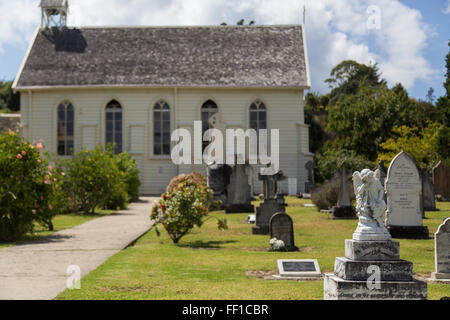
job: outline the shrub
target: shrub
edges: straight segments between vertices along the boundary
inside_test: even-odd
[[[126,193],[128,194],[128,202],[133,202],[139,200],[139,188],[141,184],[139,178],[139,171],[137,167],[137,163],[135,159],[134,159],[127,153],[122,153],[117,156],[117,165],[119,170],[126,189]]]
[[[118,155],[114,155],[115,146],[111,145],[107,148],[107,154],[110,158],[113,167],[118,170],[118,175],[120,179],[120,182],[116,184],[107,197],[104,208],[113,210],[118,209],[126,209],[129,202],[137,201],[139,198],[139,188],[140,184],[139,177],[139,172],[136,161],[128,153],[122,153]]]
[[[337,175],[329,180],[323,183],[320,187],[313,191],[312,196],[312,202],[317,206],[318,210],[326,210],[330,209],[334,206],[336,206],[339,198],[340,179]],[[353,187],[353,183],[350,176],[348,177],[347,186],[350,197],[350,199],[352,202],[355,198]]]
[[[214,205],[213,200],[213,190],[206,185],[206,181],[204,177],[198,173],[193,173],[189,175],[182,175],[175,178],[171,181],[166,193],[163,194],[159,202],[152,208],[151,219],[155,220],[155,225],[162,224],[172,240],[176,244],[196,226],[200,228],[207,219],[210,206]],[[227,230],[227,221],[218,219],[218,228],[221,230]],[[156,229],[159,236],[159,231]]]
[[[102,146],[98,145],[94,150],[84,150],[80,152],[73,158],[64,162],[63,167],[66,171],[66,176],[64,190],[71,190],[77,208],[87,214],[95,214],[96,207],[103,207],[107,202],[111,195],[117,196],[122,190],[120,172],[111,155],[112,150],[109,147],[107,151],[104,151]]]
[[[334,178],[323,183],[320,187],[315,189],[311,194],[312,202],[317,206],[318,210],[327,210],[331,208],[337,204],[339,193],[339,187],[340,183],[338,178]]]
[[[117,155],[114,152],[114,145],[110,144],[105,151],[100,144],[93,150],[84,150],[80,152],[72,159],[56,160],[58,170],[65,173],[61,189],[60,199],[67,212],[74,212],[83,211],[87,214],[94,214],[97,207],[100,207],[113,210],[126,208],[128,203],[139,198],[139,171],[136,166],[136,162],[129,154],[125,153]]]
[[[52,168],[41,154],[42,142],[36,145],[26,141],[16,133],[9,131],[0,135],[0,241],[14,241],[20,239],[27,233],[33,231],[34,221],[38,222],[53,230],[52,219],[57,212],[55,195],[59,187],[59,181]]]

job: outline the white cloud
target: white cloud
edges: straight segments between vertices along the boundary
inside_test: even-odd
[[[14,45],[18,45],[22,47],[26,47],[39,23],[40,15],[37,1],[24,0],[6,1],[1,0],[0,3],[0,52],[3,52],[5,44]]]
[[[241,0],[103,0],[70,0],[69,25],[217,25],[224,21],[234,23],[241,18],[254,19],[259,24],[296,24],[302,21],[302,5],[307,4],[307,26],[308,47],[313,90],[327,90],[324,82],[333,66],[345,59],[352,59],[363,63],[378,62],[384,76],[391,84],[402,82],[407,88],[411,88],[417,80],[427,81],[436,73],[422,55],[429,33],[419,11],[410,8],[396,0],[380,0],[376,2],[381,11],[381,29],[372,31],[367,28],[368,15],[366,9],[375,2],[368,0]],[[26,46],[35,28],[40,23],[39,0],[17,0],[15,1],[0,1],[0,51],[5,44]]]
[[[447,0],[447,4],[446,7],[443,12],[445,13],[443,14],[450,14],[450,0]]]

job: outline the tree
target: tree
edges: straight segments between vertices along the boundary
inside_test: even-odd
[[[394,137],[390,138],[379,146],[384,150],[378,154],[378,160],[383,160],[387,163],[390,163],[399,152],[404,151],[411,155],[419,167],[424,168],[432,169],[440,159],[434,147],[438,136],[439,122],[428,122],[428,126],[423,129],[417,127],[399,126],[393,128]]]
[[[446,57],[446,66],[447,70],[446,75],[446,81],[444,84],[446,91],[446,95],[440,98],[437,102],[436,107],[440,114],[442,127],[440,127],[437,138],[435,148],[437,152],[447,165],[450,165],[450,101],[450,50]],[[450,40],[448,44],[450,48]]]
[[[13,81],[6,82],[0,81],[0,110],[11,111],[19,111],[20,109],[20,95],[17,93],[13,93],[12,88]]]
[[[386,81],[382,79],[377,64],[371,65],[364,65],[352,60],[345,60],[331,70],[330,77],[324,81],[329,84],[331,90],[330,97],[332,101],[346,96],[347,95],[357,94],[362,86],[372,88],[376,88],[386,83]]]
[[[434,89],[432,88],[431,87],[428,91],[427,95],[426,96],[427,101],[431,104],[435,103],[434,102],[435,97],[434,94]]]
[[[333,143],[339,144],[341,148],[353,151],[357,154],[363,156],[367,159],[373,161],[377,158],[380,144],[390,137],[392,129],[394,126],[403,124],[404,114],[409,112],[408,105],[402,104],[403,96],[399,96],[384,86],[376,90],[370,88],[364,87],[359,88],[360,93],[355,95],[347,95],[338,103],[329,107],[329,114],[327,118],[327,130],[336,133],[339,139]]]

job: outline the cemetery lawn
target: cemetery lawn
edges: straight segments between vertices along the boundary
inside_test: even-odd
[[[179,245],[174,245],[162,228],[160,239],[152,229],[134,245],[112,257],[96,270],[92,272],[82,279],[81,290],[67,290],[60,294],[57,299],[91,300],[97,299],[199,300],[323,300],[323,280],[302,282],[263,280],[257,277],[258,272],[276,273],[277,259],[318,259],[323,274],[333,272],[335,257],[343,257],[345,252],[344,243],[345,239],[350,239],[357,225],[357,220],[329,220],[327,214],[318,213],[315,208],[299,207],[302,203],[311,203],[306,200],[288,198],[287,202],[293,206],[287,208],[287,212],[294,219],[295,241],[301,252],[294,253],[275,253],[267,251],[270,236],[255,236],[251,234],[252,225],[244,224],[247,214],[227,215],[229,231],[217,231],[216,220],[210,220],[200,229],[196,229],[180,241]],[[429,276],[435,269],[434,248],[434,239],[427,240],[401,240],[401,258],[413,262],[416,275]],[[433,236],[443,219],[450,216],[450,203],[438,203],[439,212],[427,212],[424,222]],[[437,300],[450,295],[450,285],[428,283],[429,300]],[[224,218],[224,212],[216,212],[212,214]]]
[[[43,237],[48,236],[56,232],[75,227],[79,225],[83,224],[89,221],[108,215],[112,214],[116,211],[110,210],[105,210],[97,209],[95,215],[86,215],[81,213],[71,214],[56,215],[53,220],[54,227],[54,231],[48,231],[48,229],[36,223],[35,225],[35,229],[33,234],[29,234],[22,240],[10,243],[0,243],[0,249],[11,246],[15,245],[19,245],[27,242],[37,240]]]

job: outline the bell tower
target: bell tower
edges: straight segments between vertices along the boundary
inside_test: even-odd
[[[41,0],[40,4],[41,10],[41,27],[44,28],[56,27],[57,28],[62,28],[67,26],[67,19],[69,7],[68,0]]]

